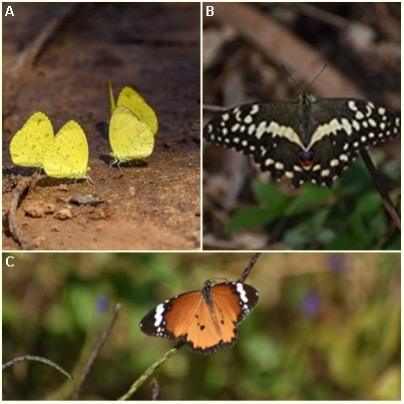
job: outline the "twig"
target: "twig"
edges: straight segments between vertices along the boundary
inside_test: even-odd
[[[140,386],[152,375],[155,370],[163,364],[183,346],[184,344],[182,341],[168,351],[158,360],[153,364],[133,383],[128,392],[122,396],[117,400],[126,400],[133,395]]]
[[[215,7],[215,18],[235,28],[240,36],[244,38],[265,54],[270,60],[274,60],[277,64],[289,67],[299,66],[299,70],[293,73],[300,82],[310,82],[313,76],[313,70],[317,71],[318,67],[327,64],[327,75],[320,76],[312,86],[314,93],[321,97],[338,96],[363,98],[362,93],[358,87],[344,76],[330,61],[325,59],[323,55],[268,16],[263,12],[257,11],[253,4],[233,3],[231,7],[224,3],[216,2]]]
[[[85,380],[86,380],[94,364],[96,359],[99,354],[109,335],[116,320],[121,309],[121,304],[116,304],[113,311],[111,319],[103,333],[99,342],[93,351],[83,371],[78,383],[76,390],[73,395],[72,399],[77,400],[80,398]]]
[[[380,179],[376,169],[367,151],[362,149],[361,155],[372,178],[381,196],[384,205],[389,215],[397,228],[397,229],[401,230],[401,220],[398,214],[395,209],[394,205],[389,195],[385,189]]]
[[[204,111],[213,112],[224,112],[229,109],[229,108],[222,106],[213,105],[209,104],[204,104],[203,107]]]
[[[48,359],[43,357],[32,355],[26,355],[19,357],[15,358],[8,362],[2,365],[2,369],[3,371],[7,368],[15,364],[16,363],[21,362],[26,360],[42,362],[56,369],[67,377],[67,378],[72,379],[72,376],[65,370],[60,366],[51,360]]]
[[[160,390],[160,388],[157,379],[154,378],[150,384],[152,389],[152,399],[153,401],[157,400]]]
[[[239,278],[237,282],[239,282],[244,283],[247,277],[248,277],[261,253],[255,253],[251,258],[247,266]]]
[[[43,28],[30,45],[20,54],[11,70],[12,73],[16,73],[22,68],[29,67],[33,67],[53,35],[58,31],[66,20],[71,17],[76,10],[78,6],[77,4],[70,4],[62,7],[60,13],[48,22]]]
[[[16,215],[20,200],[22,196],[32,185],[36,183],[37,178],[33,177],[23,178],[18,184],[14,190],[13,189],[12,197],[8,211],[8,223],[10,232],[14,239],[22,248],[27,250],[31,250],[35,249],[33,243],[25,238],[21,229],[19,228]]]

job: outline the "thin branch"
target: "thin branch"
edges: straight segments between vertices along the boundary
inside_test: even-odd
[[[294,73],[299,82],[310,82],[313,76],[313,70],[328,63],[327,74],[320,76],[313,85],[313,92],[321,97],[338,96],[363,98],[362,91],[328,60],[319,52],[262,11],[257,10],[252,4],[242,3],[233,3],[230,8],[227,3],[217,2],[215,6],[215,19],[233,27],[241,37],[248,41],[278,65],[299,66],[299,70]]]
[[[45,47],[52,37],[61,27],[67,19],[69,19],[78,8],[78,4],[69,4],[61,8],[60,13],[48,22],[42,29],[32,42],[29,45],[18,57],[12,69],[12,73],[17,73],[21,69],[27,67],[33,67],[45,48]]]
[[[56,363],[51,360],[48,359],[43,357],[32,355],[26,355],[19,357],[15,358],[8,362],[4,364],[3,363],[2,369],[3,371],[7,368],[19,362],[26,361],[24,360],[36,361],[47,364],[47,365],[52,367],[54,368],[66,376],[67,378],[72,379],[72,377],[69,373]]]
[[[224,112],[230,108],[227,107],[214,105],[208,104],[204,104],[203,107],[204,111],[216,113],[217,112]]]
[[[247,266],[243,271],[237,282],[239,282],[244,283],[247,277],[248,277],[261,253],[255,253],[251,258]]]
[[[160,388],[157,379],[154,378],[150,384],[150,385],[152,389],[152,399],[153,401],[157,400],[157,399],[160,392]]]
[[[76,390],[73,395],[72,399],[77,400],[80,398],[85,380],[86,380],[95,362],[95,361],[99,354],[109,335],[116,320],[121,309],[121,304],[116,304],[113,311],[111,319],[103,333],[99,342],[93,351],[83,371],[78,383]]]
[[[126,400],[131,397],[142,384],[153,374],[155,370],[163,364],[172,356],[184,345],[182,341],[168,351],[158,360],[153,364],[133,383],[128,392],[122,396],[117,400]]]
[[[25,238],[21,229],[19,228],[16,214],[22,196],[29,188],[35,184],[38,178],[32,177],[24,178],[21,180],[13,191],[7,217],[9,230],[14,239],[23,249],[27,250],[31,250],[35,249],[35,248],[32,242]]]
[[[399,216],[389,195],[385,189],[381,180],[380,179],[376,169],[367,151],[362,149],[361,155],[372,178],[381,196],[384,205],[390,217],[394,223],[397,229],[401,230],[401,220]]]

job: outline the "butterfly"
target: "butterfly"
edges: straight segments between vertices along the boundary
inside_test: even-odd
[[[348,98],[317,98],[310,94],[302,94],[297,101],[279,101],[264,103],[255,103],[238,106],[215,116],[204,128],[204,139],[220,146],[234,149],[252,157],[263,171],[269,171],[274,180],[278,180],[284,176],[290,178],[293,186],[298,187],[308,182],[331,187],[334,181],[351,166],[359,155],[370,146],[376,146],[401,135],[400,117],[397,113],[368,101]]]
[[[150,156],[154,147],[154,135],[148,126],[142,122],[125,106],[119,106],[113,111],[109,126],[109,140],[112,151],[109,155],[115,159],[113,163],[118,163],[126,162],[131,160],[144,158]]]
[[[12,137],[10,144],[10,153],[13,163],[20,166],[29,167],[34,167],[43,168],[43,163],[44,155],[48,146],[52,143],[54,136],[52,125],[47,115],[39,111],[31,115],[20,130]]]
[[[53,141],[48,147],[44,156],[43,165],[46,175],[57,178],[73,178],[75,179],[88,178],[87,173],[90,169],[88,166],[89,151],[86,136],[80,125],[76,122],[71,120],[66,123],[57,133]]]
[[[184,342],[194,353],[209,354],[220,348],[231,348],[236,342],[238,334],[238,325],[257,305],[259,295],[256,289],[249,285],[239,282],[227,282],[215,283],[211,281],[206,281],[202,290],[189,292],[178,295],[161,303],[151,311],[141,320],[139,327],[145,334]]]
[[[141,95],[132,88],[126,85],[121,91],[118,97],[116,107],[114,99],[111,83],[108,82],[109,87],[109,91],[111,110],[111,115],[117,106],[124,106],[128,108],[139,120],[147,125],[150,129],[155,136],[158,129],[158,121],[156,113],[154,111]]]

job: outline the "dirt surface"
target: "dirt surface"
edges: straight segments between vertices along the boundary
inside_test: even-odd
[[[43,176],[20,199],[16,217],[20,233],[36,248],[42,250],[177,250],[199,249],[200,245],[200,72],[199,3],[67,4],[35,4],[35,8],[13,2],[14,18],[3,18],[3,249],[12,250],[22,248],[11,236],[8,227],[7,213],[15,187],[27,178],[34,177],[34,170],[13,166],[9,153],[9,140],[32,113],[41,110],[51,118],[55,133],[67,120],[73,119],[80,123],[87,136],[90,152],[89,164],[94,185],[81,181],[59,180]],[[124,85],[135,87],[155,110],[159,119],[159,129],[153,154],[142,163],[108,169],[109,160],[108,125],[110,110],[107,88],[108,79],[112,82],[116,97]],[[103,202],[95,206],[69,204],[70,197],[89,194]],[[49,38],[39,50],[33,42],[48,29]],[[48,28],[53,21],[56,27]]]

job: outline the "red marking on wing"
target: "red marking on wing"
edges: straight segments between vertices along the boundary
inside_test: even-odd
[[[313,160],[311,159],[300,159],[300,164],[303,169],[307,171],[310,170],[313,166]]]

